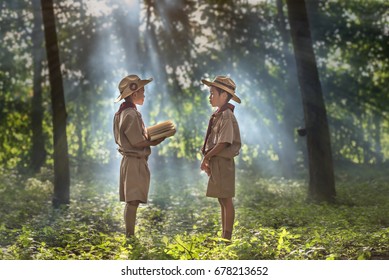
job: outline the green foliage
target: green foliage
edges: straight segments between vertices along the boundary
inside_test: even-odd
[[[305,202],[306,184],[302,180],[264,179],[265,175],[279,173],[279,161],[287,148],[286,135],[295,145],[297,161],[302,162],[306,147],[293,134],[296,127],[302,124],[303,115],[297,104],[302,103],[294,93],[297,86],[290,43],[282,34],[282,11],[286,15],[285,6],[278,10],[275,1],[260,1],[256,4],[245,1],[180,1],[174,5],[147,1],[130,9],[131,15],[122,11],[126,1],[106,0],[111,10],[100,14],[92,14],[85,1],[68,1],[55,6],[68,117],[67,129],[71,167],[75,174],[71,189],[72,203],[68,208],[57,211],[51,208],[52,176],[49,168],[54,162],[48,155],[45,167],[33,178],[25,177],[14,171],[0,170],[0,257],[7,259],[356,259],[387,258],[388,220],[388,177],[378,177],[375,168],[384,167],[389,155],[388,93],[388,1],[310,1],[309,9],[315,50],[329,118],[334,159],[340,164],[338,170],[346,170],[348,162],[363,163],[360,170],[338,172],[337,205],[318,205]],[[149,206],[139,208],[138,239],[129,241],[123,237],[122,207],[116,200],[116,191],[106,172],[97,178],[90,172],[118,160],[112,135],[113,100],[117,93],[117,83],[128,69],[137,69],[139,75],[155,77],[144,105],[141,109],[146,125],[169,118],[177,124],[177,134],[155,149],[156,165],[169,167],[177,172],[172,176],[162,168],[154,173]],[[31,101],[33,93],[33,65],[37,54],[32,49],[34,24],[31,1],[7,1],[1,4],[0,19],[2,23],[0,54],[0,168],[24,170],[30,165],[31,149]],[[200,79],[218,74],[230,74],[238,84],[237,90],[243,101],[236,111],[241,130],[243,145],[237,164],[240,169],[236,198],[237,222],[232,243],[226,243],[220,239],[219,209],[215,201],[204,198],[205,178],[198,174],[193,177],[211,109],[207,101],[207,93],[201,90]],[[42,73],[43,132],[47,154],[53,155],[53,146],[47,68],[44,62]],[[182,166],[191,166],[189,171]]]
[[[26,178],[14,172],[0,170],[0,259],[84,259],[223,260],[274,259],[278,260],[295,259],[388,259],[389,221],[389,190],[387,174],[365,169],[356,173],[344,172],[338,175],[338,198],[336,204],[313,204],[305,201],[306,185],[303,181],[270,178],[266,180],[244,172],[238,174],[237,196],[235,200],[236,218],[232,242],[221,238],[218,201],[204,197],[205,181],[201,179],[181,186],[161,170],[154,175],[149,205],[139,207],[135,239],[126,239],[123,233],[124,229],[122,217],[123,205],[117,201],[116,187],[102,179],[107,175],[85,176],[73,181],[71,203],[68,207],[54,210],[51,205],[52,175],[46,169],[33,178]]]
[[[247,166],[255,166],[258,160],[282,160],[282,152],[289,149],[287,139],[293,140],[291,150],[300,150],[294,130],[303,123],[303,113],[299,105],[301,101],[296,91],[297,85],[289,34],[282,34],[281,25],[287,29],[285,4],[279,11],[275,1],[178,1],[175,5],[146,1],[129,9],[132,14],[124,13],[127,3],[123,0],[102,0],[111,9],[94,14],[86,2],[70,0],[57,5],[56,15],[68,120],[67,128],[70,160],[74,166],[92,161],[103,163],[111,162],[116,154],[112,133],[112,117],[115,110],[113,100],[117,93],[117,82],[131,69],[140,75],[155,77],[147,92],[147,98],[142,110],[146,125],[169,118],[177,124],[177,135],[165,142],[157,152],[163,157],[193,159],[198,157],[211,109],[207,101],[207,93],[201,88],[200,79],[220,74],[232,75],[237,84],[237,91],[244,101],[236,108],[243,141],[242,159]],[[348,161],[360,163],[383,163],[389,158],[388,96],[387,92],[389,60],[387,43],[388,3],[383,0],[333,1],[309,1],[315,51],[328,112],[334,158],[338,161]],[[21,0],[17,2],[8,0],[1,5],[0,19],[2,23],[0,54],[0,144],[2,149],[0,165],[7,168],[24,168],[29,167],[32,147],[31,102],[34,91],[33,66],[37,55],[31,43],[36,38],[31,1]],[[42,79],[42,108],[44,112],[43,131],[47,154],[46,165],[52,165],[53,144],[47,68],[47,64],[43,62]]]

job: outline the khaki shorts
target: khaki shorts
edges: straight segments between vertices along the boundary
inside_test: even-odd
[[[147,162],[146,158],[142,158],[125,156],[122,159],[120,169],[120,176],[119,189],[120,201],[124,201],[127,202],[131,201],[138,200],[143,203],[147,203],[150,181],[150,173]]]
[[[208,182],[208,186],[206,196],[210,197],[223,198],[229,198],[235,196],[235,164],[233,158],[211,157],[210,163],[211,175]]]

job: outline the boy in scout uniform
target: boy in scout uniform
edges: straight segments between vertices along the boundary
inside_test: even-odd
[[[145,91],[144,86],[153,80],[151,79],[142,80],[136,75],[129,75],[122,79],[118,86],[120,94],[115,101],[125,100],[121,105],[114,117],[113,130],[115,141],[117,143],[119,153],[123,156],[120,167],[120,180],[119,187],[120,201],[125,201],[124,217],[126,229],[126,237],[134,236],[136,215],[137,209],[140,203],[147,203],[150,180],[150,173],[147,161],[151,151],[150,146],[155,146],[162,142],[164,138],[153,141],[149,141],[146,129],[140,113],[137,109],[136,105],[143,105],[145,97],[144,93]]]
[[[238,103],[241,103],[240,99],[235,92],[236,86],[232,79],[225,76],[217,76],[212,82],[205,80],[200,80],[210,88],[210,102],[212,106],[218,108],[216,112],[211,115],[202,151],[203,157],[201,164],[201,170],[206,172],[209,178],[206,196],[218,198],[219,203],[221,207],[222,237],[229,240],[231,239],[235,215],[234,205],[232,200],[235,195],[235,168],[234,157],[238,155],[241,145],[240,133],[238,124],[233,112],[235,106],[229,103],[231,99]]]

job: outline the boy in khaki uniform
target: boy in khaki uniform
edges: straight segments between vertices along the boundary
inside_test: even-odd
[[[147,203],[150,180],[150,173],[147,161],[151,151],[150,146],[155,146],[162,142],[164,138],[153,141],[149,141],[146,129],[140,113],[137,109],[136,105],[143,105],[145,97],[144,93],[145,91],[144,86],[153,80],[152,79],[142,80],[136,75],[129,75],[122,79],[118,86],[120,94],[114,102],[118,102],[123,99],[126,100],[121,105],[114,117],[113,130],[115,141],[117,143],[119,153],[123,156],[120,167],[120,176],[119,191],[120,201],[126,201],[124,213],[124,217],[126,228],[126,237],[134,236],[136,215],[137,209],[140,203]]]
[[[234,206],[232,199],[235,195],[235,168],[234,157],[238,155],[241,145],[240,133],[238,124],[233,112],[235,106],[229,103],[231,99],[238,103],[242,103],[235,93],[236,86],[232,79],[225,76],[217,76],[212,82],[204,80],[201,82],[210,87],[210,102],[213,107],[218,107],[217,111],[211,115],[202,151],[203,157],[201,165],[201,170],[205,171],[209,177],[208,186],[206,195],[209,197],[217,197],[221,207],[222,232],[222,237],[231,240],[235,214]]]

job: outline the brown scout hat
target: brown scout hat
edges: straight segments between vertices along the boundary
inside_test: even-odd
[[[123,78],[119,84],[118,88],[120,92],[120,94],[116,99],[114,102],[118,102],[123,99],[129,96],[152,81],[153,79],[151,78],[143,80],[142,80],[136,75],[129,75],[124,78]]]
[[[238,103],[241,103],[241,101],[239,97],[237,96],[235,92],[236,86],[232,79],[226,76],[216,76],[216,78],[211,82],[204,79],[201,80],[202,83],[210,87],[211,86],[217,87],[223,90],[232,95],[232,100],[233,100]]]

